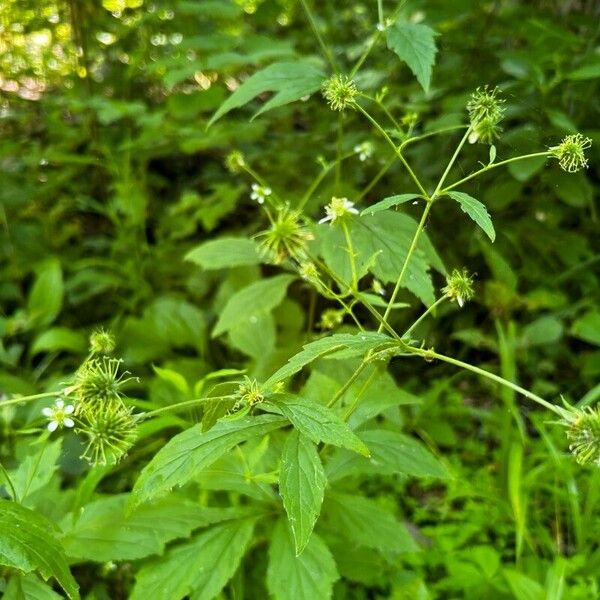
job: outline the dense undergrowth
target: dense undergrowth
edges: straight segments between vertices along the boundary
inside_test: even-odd
[[[448,598],[585,599],[599,597],[600,397],[600,240],[597,210],[600,58],[599,15],[595,1],[294,2],[286,0],[10,1],[0,7],[0,501],[0,591],[5,598],[278,599]]]

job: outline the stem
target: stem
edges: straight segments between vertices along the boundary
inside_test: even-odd
[[[387,323],[387,320],[394,304],[400,289],[404,276],[407,271],[410,260],[416,248],[420,235],[423,230],[430,210],[433,202],[427,201],[426,205],[405,259],[391,296],[383,316],[382,319],[383,321],[378,328],[378,332],[381,332],[383,328],[383,322]]]
[[[443,302],[449,297],[444,295],[431,305],[427,309],[403,334],[401,337],[406,338],[421,322]]]
[[[393,149],[400,160],[408,172],[413,181],[419,189],[421,193],[425,198],[429,198],[428,194],[404,157],[398,147],[381,126],[363,107],[356,103],[354,103],[355,108],[365,116],[382,135]]]
[[[374,187],[385,174],[396,160],[396,156],[394,154],[391,158],[379,171],[367,185],[358,195],[355,199],[357,203]]]
[[[235,395],[224,395],[226,396],[207,397],[190,400],[164,407],[148,412],[137,415],[137,418],[141,421],[165,412],[173,410],[177,410],[191,406],[213,401],[223,401],[232,399]]]
[[[370,42],[363,53],[357,61],[351,71],[349,77],[353,78],[361,67],[365,61],[378,40],[381,34],[381,32],[377,30],[375,34],[371,38]]]
[[[11,478],[10,477],[8,472],[1,462],[0,463],[0,470],[4,476],[5,479],[12,493],[13,499],[15,502],[19,502],[19,499],[15,488]]]
[[[436,359],[462,368],[494,381],[519,393],[527,398],[552,411],[562,417],[563,416],[559,409],[542,398],[518,385],[490,372],[470,364],[451,357],[439,354],[432,350],[426,350],[419,348],[413,348],[407,347],[409,351],[424,357]]]
[[[327,407],[330,408],[334,406],[341,397],[357,379],[369,363],[364,360],[357,368],[351,376],[341,388],[337,392],[333,398],[328,402]]]
[[[378,12],[378,21],[379,25],[384,26],[384,20],[383,11],[382,0],[377,0]]]
[[[43,398],[61,396],[60,390],[55,392],[49,392],[32,395],[19,397],[4,401],[0,401],[0,408],[4,407],[9,405],[18,404],[22,402],[27,402]]]
[[[465,177],[445,188],[441,190],[440,195],[459,186],[483,173],[493,169],[517,161],[544,156],[548,156],[552,153],[548,151],[544,151],[515,157],[489,165]]]
[[[344,421],[347,421],[356,409],[362,397],[366,391],[373,380],[379,369],[374,368],[370,375],[369,375],[361,388],[356,395],[351,405],[349,406],[344,415]]]
[[[357,290],[358,288],[358,279],[357,272],[356,268],[355,255],[350,234],[348,227],[346,222],[342,222],[342,226],[346,242],[348,255],[349,254],[351,270],[352,282],[352,289]]]
[[[342,176],[342,159],[343,129],[343,115],[341,112],[338,117],[337,131],[336,146],[336,158],[335,185],[336,195],[339,194],[339,190]]]
[[[440,134],[455,131],[459,129],[464,129],[470,127],[467,125],[458,125],[456,126],[451,126],[432,131],[427,133],[412,137],[409,138],[401,143],[399,147],[401,151],[407,146],[418,141]]]
[[[322,50],[331,66],[334,71],[338,70],[335,60],[331,51],[327,46],[324,41],[318,29],[315,21],[311,11],[306,1],[307,0],[300,0],[303,7],[312,30]]]
[[[448,175],[458,156],[462,148],[466,142],[472,130],[472,126],[469,126],[466,131],[458,145],[446,168],[439,181],[434,192],[431,197],[432,201],[438,196],[445,180]]]

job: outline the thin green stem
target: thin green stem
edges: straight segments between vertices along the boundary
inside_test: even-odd
[[[383,166],[364,189],[355,197],[356,202],[359,202],[365,195],[369,193],[372,188],[374,187],[390,168],[396,160],[396,155],[394,155]]]
[[[460,125],[456,126],[452,126],[443,128],[436,130],[423,134],[417,136],[411,137],[402,142],[399,147],[401,151],[402,150],[409,145],[421,140],[441,134],[455,131],[459,129],[465,129],[469,127],[468,125]]]
[[[510,163],[533,158],[552,155],[550,151],[544,151],[515,157],[489,165],[457,181],[440,191],[439,194],[442,195],[451,190],[476,177],[486,172],[496,168]]]
[[[383,5],[382,0],[377,0],[378,12],[378,22],[380,26],[384,26],[384,25]]]
[[[432,206],[432,202],[427,201],[420,221],[418,225],[405,259],[391,296],[383,316],[382,319],[386,323],[395,302],[405,275],[407,271],[410,260],[417,246],[421,233],[423,230],[428,216]],[[377,332],[381,332],[383,328],[383,323],[381,323]]]
[[[137,415],[137,419],[141,421],[165,412],[176,410],[209,402],[230,400],[234,398],[234,395],[230,394],[231,395],[199,398],[186,401],[164,407],[148,412]]]
[[[328,402],[327,407],[330,408],[334,406],[337,402],[356,380],[369,363],[364,360],[357,368],[354,372],[346,382],[337,392],[332,399]]]
[[[448,298],[446,295],[442,296],[424,311],[418,319],[403,333],[401,337],[405,338],[410,335],[411,332],[431,313]]]
[[[562,417],[563,416],[559,408],[553,405],[542,398],[518,385],[490,372],[470,364],[448,356],[443,355],[431,350],[407,347],[408,351],[427,358],[428,359],[436,359],[470,371],[498,383],[515,391],[527,398],[552,411]]]
[[[355,64],[350,73],[350,78],[353,78],[362,66],[380,37],[381,33],[380,31],[376,31],[371,38],[371,39],[364,51]]]
[[[312,30],[322,50],[331,66],[334,71],[338,71],[337,65],[332,52],[328,46],[325,43],[319,31],[313,15],[308,4],[305,0],[300,0]]]
[[[373,380],[379,369],[375,368],[373,370],[367,378],[361,388],[358,392],[354,397],[351,405],[349,406],[344,415],[344,421],[347,421],[356,409],[361,399]]]
[[[8,485],[11,491],[12,495],[14,501],[18,503],[19,499],[17,494],[16,489],[8,472],[0,461],[0,470],[4,476],[4,478]]]
[[[0,401],[0,409],[6,406],[27,402],[44,398],[52,397],[56,397],[61,395],[60,390],[55,392],[49,392],[26,396],[23,396],[2,401]]]
[[[340,187],[342,176],[342,158],[343,136],[343,115],[341,112],[338,117],[337,129],[336,146],[336,160],[335,183],[335,188],[336,195],[339,194]]]
[[[349,229],[346,222],[342,221],[342,227],[346,242],[347,250],[349,257],[351,269],[352,285],[352,290],[358,290],[358,278],[356,266],[355,255],[353,247]]]
[[[355,108],[365,116],[381,134],[388,143],[394,150],[396,154],[408,172],[411,178],[422,194],[425,198],[429,198],[429,196],[417,177],[397,146],[384,129],[363,107],[356,103],[354,103]]]
[[[445,170],[440,179],[431,197],[432,202],[439,194],[441,189],[462,148],[466,142],[471,132],[472,128],[473,127],[469,126],[466,131],[458,145],[453,155],[447,165]]]

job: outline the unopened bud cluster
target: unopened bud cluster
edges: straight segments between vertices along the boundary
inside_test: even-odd
[[[468,140],[472,143],[479,141],[490,144],[497,138],[501,129],[499,124],[504,116],[504,100],[499,97],[499,92],[498,88],[489,89],[487,85],[483,88],[478,88],[471,96],[467,106],[470,121],[471,133]]]

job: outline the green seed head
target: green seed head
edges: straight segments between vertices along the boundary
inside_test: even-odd
[[[114,351],[115,345],[114,337],[104,329],[100,328],[93,332],[90,337],[90,352],[95,355],[102,354],[110,354]]]
[[[566,136],[558,146],[550,147],[549,150],[552,156],[558,159],[560,167],[569,173],[573,173],[588,167],[588,161],[585,155],[585,150],[589,149],[592,144],[592,140],[579,133]]]
[[[592,407],[585,407],[581,409],[571,406],[565,402],[566,408],[560,410],[564,418],[558,423],[566,428],[566,435],[569,442],[569,449],[578,463],[582,465],[589,464],[594,464],[600,467],[600,406]]]
[[[441,290],[445,295],[452,300],[457,302],[461,307],[474,296],[473,281],[473,277],[469,275],[466,269],[460,270],[455,269],[447,279],[447,285]]]
[[[228,154],[225,160],[225,164],[227,169],[232,173],[239,173],[246,165],[245,159],[242,153],[238,150],[234,150]]]
[[[355,83],[352,79],[345,75],[338,74],[325,81],[322,87],[322,92],[331,109],[335,111],[342,111],[353,107],[355,98],[358,94],[358,90]]]
[[[272,223],[270,229],[257,235],[262,238],[261,247],[265,254],[271,258],[277,265],[287,258],[293,258],[300,261],[305,255],[306,243],[314,238],[312,233],[302,225],[300,212],[286,207],[278,211],[275,219]]]

